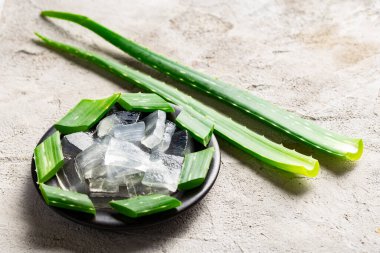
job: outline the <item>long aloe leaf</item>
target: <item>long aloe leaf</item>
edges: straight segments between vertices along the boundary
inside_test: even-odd
[[[44,184],[39,184],[39,188],[43,197],[45,201],[48,205],[66,209],[94,214],[97,213],[92,202],[87,195],[75,192],[63,190],[57,187],[51,186]]]
[[[82,100],[73,108],[60,120],[55,124],[55,128],[64,134],[68,134],[81,131],[87,131],[93,126],[103,117],[119,98],[120,94],[116,93],[109,97],[104,99],[95,100],[85,99]]]
[[[196,111],[213,122],[215,127],[214,131],[232,144],[255,157],[273,166],[286,171],[311,177],[315,177],[318,173],[319,169],[319,165],[318,161],[308,156],[303,155],[293,150],[288,149],[267,139],[263,136],[261,136],[200,102],[187,95],[175,88],[170,86],[147,75],[139,72],[110,59],[83,50],[72,46],[54,41],[40,35],[36,34],[47,45],[54,49],[65,52],[93,63],[137,86],[150,92],[154,92],[168,101],[183,107],[185,109]]]
[[[173,197],[165,195],[159,194],[150,194],[152,195],[138,196],[133,198],[121,200],[111,201],[110,204],[113,208],[122,214],[132,218],[135,218],[169,210],[177,207],[183,204],[179,200]]]
[[[177,124],[178,124],[183,128],[189,131],[194,138],[205,146],[208,144],[211,138],[213,132],[214,126],[213,122],[205,117],[196,115],[192,115],[188,110],[183,110],[176,118],[175,120]]]
[[[174,108],[172,108],[170,104],[162,98],[156,94],[152,93],[123,93],[118,100],[118,102],[125,110],[134,111],[132,110],[147,112],[151,112],[159,110],[166,112],[174,112]]]
[[[62,152],[62,148],[60,138],[60,133],[57,131],[54,133],[37,146],[34,151],[34,156],[38,183],[43,183],[47,181],[52,178],[63,165],[64,161],[64,157]]]
[[[200,151],[188,154],[186,154],[182,168],[180,177],[180,181],[178,185],[178,189],[183,190],[189,190],[197,187],[201,185],[205,181],[215,149],[212,147]]]
[[[71,21],[89,29],[122,50],[138,60],[178,80],[183,83],[196,88],[233,106],[271,125],[293,137],[316,148],[336,156],[345,158],[351,160],[357,160],[361,157],[363,150],[363,143],[362,139],[350,138],[330,131],[319,126],[292,113],[286,111],[260,98],[255,96],[250,92],[233,86],[216,79],[208,76],[151,51],[131,40],[127,39],[107,28],[84,16],[69,13],[50,11],[43,11],[40,15]]]

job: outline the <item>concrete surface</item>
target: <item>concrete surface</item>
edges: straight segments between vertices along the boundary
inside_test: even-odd
[[[154,252],[380,252],[380,173],[379,169],[380,125],[380,1],[229,1],[225,0],[199,1],[148,0],[144,1],[4,0],[0,22],[0,204],[0,252]],[[92,67],[58,55],[32,41],[34,31],[68,42],[111,55],[124,62],[164,80],[169,80],[142,66],[80,27],[64,22],[43,20],[38,13],[46,8],[86,14],[149,47],[189,65],[249,90],[258,95],[315,121],[324,127],[352,136],[364,137],[366,149],[361,160],[355,164],[336,160],[290,140],[284,136],[239,113],[188,89],[183,89],[233,116],[237,120],[274,140],[318,158],[322,165],[320,174],[315,180],[286,174],[265,166],[249,156],[221,141],[223,165],[217,182],[205,199],[191,210],[172,221],[157,227],[125,233],[98,231],[72,223],[55,214],[42,203],[33,187],[30,175],[30,164],[33,148],[43,133],[83,97],[104,97],[116,91],[133,90],[126,83]]]

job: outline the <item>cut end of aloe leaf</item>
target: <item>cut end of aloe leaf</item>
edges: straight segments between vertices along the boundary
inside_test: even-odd
[[[363,153],[364,149],[364,144],[362,139],[356,139],[355,141],[357,149],[357,152],[352,152],[354,153],[349,152],[345,154],[345,156],[348,160],[355,161],[359,160],[361,157]]]
[[[118,98],[118,103],[126,110],[135,111],[152,112],[158,110],[166,112],[174,112],[174,108],[165,100],[156,94],[152,93],[125,93],[121,95],[119,99]]]
[[[308,176],[308,177],[312,178],[316,177],[319,173],[320,167],[318,160],[315,160],[314,166],[309,170],[305,169],[304,171],[304,175]]]
[[[97,100],[83,99],[73,108],[60,120],[55,124],[55,128],[64,134],[68,134],[81,131],[87,131],[99,121],[109,110],[116,102],[120,95],[120,93],[116,93],[111,96],[107,98]]]
[[[320,166],[318,160],[314,160],[314,162],[310,162],[310,165],[308,166],[293,165],[287,164],[283,164],[281,165],[277,164],[273,164],[270,162],[267,163],[270,164],[272,164],[271,165],[281,169],[281,170],[292,173],[292,174],[305,176],[309,178],[313,178],[317,176],[318,175],[320,170]]]
[[[302,166],[298,165],[293,165],[275,166],[281,168],[281,167],[286,168],[283,170],[296,174],[301,175],[312,178],[317,176],[319,174],[320,168],[319,161],[315,159],[311,158],[308,162],[308,163]]]
[[[60,132],[56,131],[55,133],[50,136],[37,146],[34,151],[34,156],[38,183],[43,183],[47,181],[52,178],[63,165],[64,161],[64,157],[62,152],[62,148],[60,138]]]

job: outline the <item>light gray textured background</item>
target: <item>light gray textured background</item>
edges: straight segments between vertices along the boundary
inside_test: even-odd
[[[0,0],[0,163],[0,252],[64,252],[68,251],[91,252],[125,252],[129,251],[162,252],[380,252],[380,173],[379,169],[380,125],[380,1],[279,1],[225,0],[199,1],[147,0],[143,1],[11,0]],[[86,30],[67,22],[47,21],[39,17],[39,12],[45,9],[72,11],[88,15],[121,33],[161,53],[248,90],[289,110],[300,114],[327,128],[352,136],[363,137],[365,144],[365,152],[361,160],[355,164],[332,159],[309,148],[295,143],[284,136],[237,112],[186,89],[190,93],[231,115],[237,120],[278,142],[317,157],[322,165],[320,174],[315,180],[286,174],[265,166],[249,156],[221,141],[223,151],[220,175],[214,187],[202,202],[189,211],[172,221],[157,227],[125,233],[104,232],[77,225],[55,214],[42,203],[33,187],[30,175],[30,164],[33,148],[43,133],[83,97],[97,98],[107,96],[116,91],[133,90],[125,83],[85,64],[77,64],[70,58],[64,58],[33,42],[34,31],[100,52],[107,53],[128,64],[168,81],[160,75],[143,67]]]

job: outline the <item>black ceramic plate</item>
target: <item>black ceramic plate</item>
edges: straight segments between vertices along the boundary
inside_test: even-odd
[[[166,221],[172,218],[186,210],[201,200],[206,195],[213,185],[218,175],[220,164],[220,151],[218,143],[214,135],[213,135],[208,146],[216,148],[207,177],[203,185],[190,191],[178,192],[171,195],[182,201],[182,205],[174,209],[153,215],[134,219],[119,214],[111,209],[103,209],[97,210],[96,216],[54,207],[51,207],[54,211],[66,218],[78,223],[98,228],[114,230],[123,230],[147,226],[152,225]],[[42,202],[43,200],[37,184],[37,175],[36,175],[34,159],[32,159],[31,168],[32,179],[37,190],[41,197]],[[56,131],[52,126],[42,137],[39,144]],[[176,112],[169,115],[169,118],[175,118],[178,114],[180,110],[176,107]],[[54,178],[46,184],[57,185],[57,180]],[[200,145],[194,145],[194,151],[200,150],[204,148]]]

